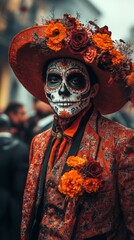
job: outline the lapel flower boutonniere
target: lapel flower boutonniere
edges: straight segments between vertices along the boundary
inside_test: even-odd
[[[66,172],[62,175],[58,186],[58,190],[63,194],[68,196],[71,198],[78,197],[84,194],[84,192],[86,192],[90,194],[94,192],[97,192],[102,186],[103,181],[102,176],[102,172],[103,170],[100,164],[100,163],[97,162],[93,160],[89,160],[75,156],[70,156],[67,160],[67,165],[72,168],[72,169]]]

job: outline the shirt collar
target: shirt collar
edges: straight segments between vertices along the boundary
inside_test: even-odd
[[[80,124],[81,120],[85,114],[89,109],[89,108],[90,107],[86,108],[78,118],[74,120],[70,127],[65,130],[64,130],[63,134],[68,137],[73,138]]]

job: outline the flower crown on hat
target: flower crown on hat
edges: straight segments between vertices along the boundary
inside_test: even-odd
[[[98,67],[104,71],[107,71],[111,73],[111,77],[109,81],[109,85],[113,81],[117,81],[121,84],[125,85],[126,87],[130,87],[131,91],[131,100],[134,105],[134,63],[132,63],[132,59],[130,57],[131,53],[132,55],[131,43],[126,43],[122,40],[117,41],[113,41],[111,37],[111,33],[106,26],[100,28],[95,22],[91,21],[88,22],[87,26],[82,25],[79,20],[65,13],[62,19],[56,19],[46,20],[44,24],[45,26],[45,38],[42,39],[38,37],[38,33],[35,33],[33,37],[34,39],[34,44],[40,44],[43,50],[47,52],[52,51],[57,52],[65,48],[69,49],[70,52],[77,55],[81,55],[81,56],[86,64],[90,64],[95,61]]]

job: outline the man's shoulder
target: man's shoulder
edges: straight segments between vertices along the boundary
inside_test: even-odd
[[[47,130],[42,132],[42,133],[37,134],[32,140],[32,143],[38,144],[42,143],[48,139],[49,139],[50,135],[51,135],[52,129],[51,128]]]
[[[108,131],[109,133],[110,134],[114,136],[119,136],[123,138],[128,138],[132,136],[133,138],[134,136],[134,130],[126,127],[121,124],[118,123],[114,121],[103,116],[101,116],[101,119],[100,123],[101,121],[100,125],[105,133],[107,134]]]

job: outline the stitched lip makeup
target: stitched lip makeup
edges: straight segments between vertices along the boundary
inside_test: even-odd
[[[64,107],[68,107],[73,105],[74,104],[79,103],[77,102],[57,102],[57,106]]]

